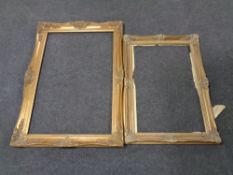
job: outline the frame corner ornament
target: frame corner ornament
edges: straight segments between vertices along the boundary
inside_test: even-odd
[[[213,130],[213,131],[208,132],[208,138],[210,141],[211,142],[216,143],[214,144],[218,144],[222,143],[222,140],[220,136],[218,131],[217,130]]]
[[[137,138],[136,140],[136,135],[134,133],[130,132],[125,132],[125,142],[126,144],[130,144],[136,142]]]
[[[20,146],[25,145],[27,141],[26,134],[22,132],[24,125],[23,127],[24,123],[24,119],[23,118],[20,122],[19,120],[19,126],[15,128],[11,137],[10,144],[10,146]]]

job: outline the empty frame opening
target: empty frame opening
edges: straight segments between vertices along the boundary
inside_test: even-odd
[[[50,33],[48,36],[39,80],[38,82],[37,93],[34,105],[30,127],[30,133],[49,133],[53,134],[57,133],[68,134],[111,133],[112,87],[112,33],[105,32],[101,33]]]
[[[181,132],[204,131],[203,119],[198,96],[194,84],[188,48],[187,47],[171,46],[137,47],[135,49],[135,68],[134,75],[136,86],[137,121],[138,132]]]

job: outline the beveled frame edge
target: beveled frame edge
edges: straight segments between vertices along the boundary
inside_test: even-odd
[[[221,143],[221,139],[217,130],[210,98],[209,91],[209,82],[206,76],[203,65],[200,51],[199,38],[198,34],[192,34],[190,35],[150,35],[144,36],[128,35],[124,35],[123,50],[123,64],[125,72],[124,85],[124,111],[124,129],[125,143],[128,144],[217,144]],[[195,85],[199,98],[203,119],[205,128],[205,132],[161,132],[157,133],[147,132],[137,132],[136,94],[136,89],[133,76],[134,76],[134,46],[187,46],[190,51],[190,56],[192,68],[193,77]]]
[[[18,119],[10,141],[10,146],[19,147],[120,147],[124,145],[123,134],[123,111],[122,107],[123,89],[123,74],[122,51],[122,43],[123,25],[122,21],[93,22],[87,21],[77,21],[73,22],[62,23],[44,22],[38,22],[34,52],[30,63],[25,74],[24,83],[22,103]],[[111,134],[39,134],[28,134],[32,112],[40,73],[44,50],[48,34],[53,32],[113,32],[113,53],[112,57],[113,61],[112,66],[112,125]]]

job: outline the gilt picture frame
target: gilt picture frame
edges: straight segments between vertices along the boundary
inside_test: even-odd
[[[221,139],[217,130],[212,106],[209,93],[209,82],[206,76],[203,65],[201,55],[199,41],[199,36],[196,34],[192,34],[190,35],[151,35],[147,36],[125,35],[124,38],[123,59],[123,63],[125,71],[124,84],[124,129],[125,143],[128,144],[217,144],[221,143]],[[136,85],[134,79],[135,65],[134,48],[138,46],[184,46],[189,48],[190,59],[191,61],[193,78],[196,90],[199,97],[200,105],[203,117],[204,124],[205,128],[205,132],[156,132],[138,132],[137,127],[137,120],[136,97]]]
[[[61,23],[45,22],[40,22],[38,24],[35,42],[35,46],[32,58],[25,75],[23,91],[23,97],[19,116],[10,142],[10,146],[17,147],[120,147],[124,145],[123,134],[123,111],[122,106],[123,82],[122,47],[122,41],[123,23],[120,21],[96,22],[82,21],[76,21],[74,22]],[[113,32],[113,46],[112,85],[112,113],[111,134],[30,134],[29,129],[36,93],[42,62],[48,34],[51,33],[57,33],[60,32]]]

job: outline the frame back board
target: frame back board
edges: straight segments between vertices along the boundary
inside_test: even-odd
[[[209,83],[205,73],[201,57],[199,42],[199,37],[196,33],[191,35],[164,35],[142,36],[135,36],[125,35],[124,38],[123,62],[125,71],[124,86],[124,126],[125,142],[128,144],[209,144],[220,143],[221,139],[217,130],[213,111],[210,99],[209,90]],[[134,70],[135,66],[134,61],[134,46],[185,46],[189,48],[190,59],[191,61],[193,78],[194,82],[199,98],[205,128],[205,132],[173,132],[162,132],[158,133],[146,132],[137,132],[137,120],[136,97],[136,86],[134,80]]]
[[[23,96],[21,108],[16,126],[13,133],[10,144],[11,146],[20,147],[102,147],[123,146],[123,121],[122,104],[123,82],[122,52],[122,21],[112,21],[99,23],[95,22],[77,21],[76,22],[60,23],[41,22],[38,24],[35,43],[35,46],[32,59],[25,74]],[[59,32],[113,32],[113,47],[112,90],[112,125],[111,134],[32,134],[28,133],[37,88],[43,56],[48,34],[52,32],[54,33]]]

